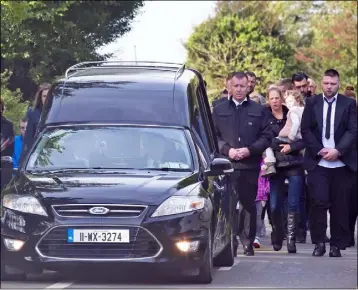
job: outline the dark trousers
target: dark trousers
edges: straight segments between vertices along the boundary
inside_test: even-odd
[[[349,220],[351,235],[351,241],[354,242],[355,226],[355,225],[357,221],[358,214],[357,195],[357,179],[355,176],[353,179],[353,185],[350,192],[350,211]]]
[[[234,190],[237,196],[239,203],[239,209],[237,213],[238,219],[237,230],[237,234],[243,246],[251,246],[254,241],[256,233],[256,214],[257,214],[255,201],[257,196],[258,184],[259,171],[239,170],[235,170],[233,174],[231,175],[233,184]]]
[[[354,177],[353,172],[346,167],[332,168],[328,168],[317,166],[314,170],[308,172],[308,186],[310,202],[310,208],[309,219],[311,238],[313,244],[324,243],[325,241],[327,226],[327,210],[329,210],[330,216],[330,234],[331,232],[330,244],[336,246],[342,250],[344,250],[350,241],[351,234],[349,224],[349,206],[351,189]]]
[[[299,229],[302,231],[306,232],[307,230],[307,212],[307,189],[306,180],[304,183],[304,191],[303,189],[300,198],[300,205],[299,203],[300,210],[300,214]]]
[[[263,208],[261,218],[263,221],[265,218],[265,214],[267,214],[268,220],[270,225],[272,225],[271,219],[270,204],[270,200],[268,196],[268,199],[264,207]]]

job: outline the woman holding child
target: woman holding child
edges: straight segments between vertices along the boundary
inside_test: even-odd
[[[287,247],[288,253],[296,253],[296,231],[299,221],[299,207],[300,197],[304,188],[305,177],[304,170],[302,166],[303,160],[301,152],[305,146],[300,133],[300,123],[303,110],[303,101],[301,95],[294,91],[287,91],[284,96],[278,87],[271,86],[267,92],[267,113],[270,117],[271,130],[274,137],[270,148],[265,151],[265,163],[262,168],[263,171],[262,176],[270,176],[270,204],[272,228],[271,241],[275,251],[281,250],[285,234],[284,227],[284,220],[283,216],[285,195],[285,179],[289,180],[288,197],[287,236]],[[286,103],[288,107],[283,104]]]

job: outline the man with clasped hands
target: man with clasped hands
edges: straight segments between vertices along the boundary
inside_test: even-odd
[[[340,84],[339,73],[333,69],[329,69],[324,74],[321,85],[323,93],[307,99],[301,122],[301,132],[306,145],[306,149],[304,157],[304,166],[308,173],[307,180],[309,197],[311,201],[309,219],[311,239],[315,247],[312,256],[322,256],[326,253],[325,242],[327,223],[327,209],[330,213],[330,257],[341,257],[340,250],[345,250],[351,241],[351,234],[349,222],[349,204],[350,192],[357,170],[357,108],[354,100],[338,93]]]
[[[213,111],[213,118],[219,145],[220,153],[228,157],[232,161],[234,169],[232,176],[234,189],[239,201],[238,226],[236,229],[238,235],[244,248],[244,255],[249,256],[254,256],[253,244],[256,232],[256,208],[255,201],[257,193],[259,171],[262,154],[267,147],[269,147],[272,137],[270,132],[268,119],[264,111],[264,106],[260,105],[249,99],[248,94],[248,78],[246,74],[242,72],[236,72],[231,79],[231,97],[214,106]]]

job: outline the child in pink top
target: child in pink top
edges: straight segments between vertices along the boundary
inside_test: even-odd
[[[264,177],[262,176],[263,170],[261,170],[260,173],[258,180],[258,190],[256,200],[257,217],[256,222],[256,235],[255,239],[254,244],[253,244],[255,248],[260,248],[260,238],[262,230],[264,226],[264,220],[261,219],[263,207],[264,207],[268,199],[270,188],[269,178],[268,177]],[[264,163],[264,160],[262,158],[261,165],[261,167]]]

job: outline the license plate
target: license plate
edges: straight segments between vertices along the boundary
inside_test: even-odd
[[[68,243],[130,243],[129,230],[110,230],[112,229],[103,230],[79,229],[68,229],[67,235],[67,239]]]

